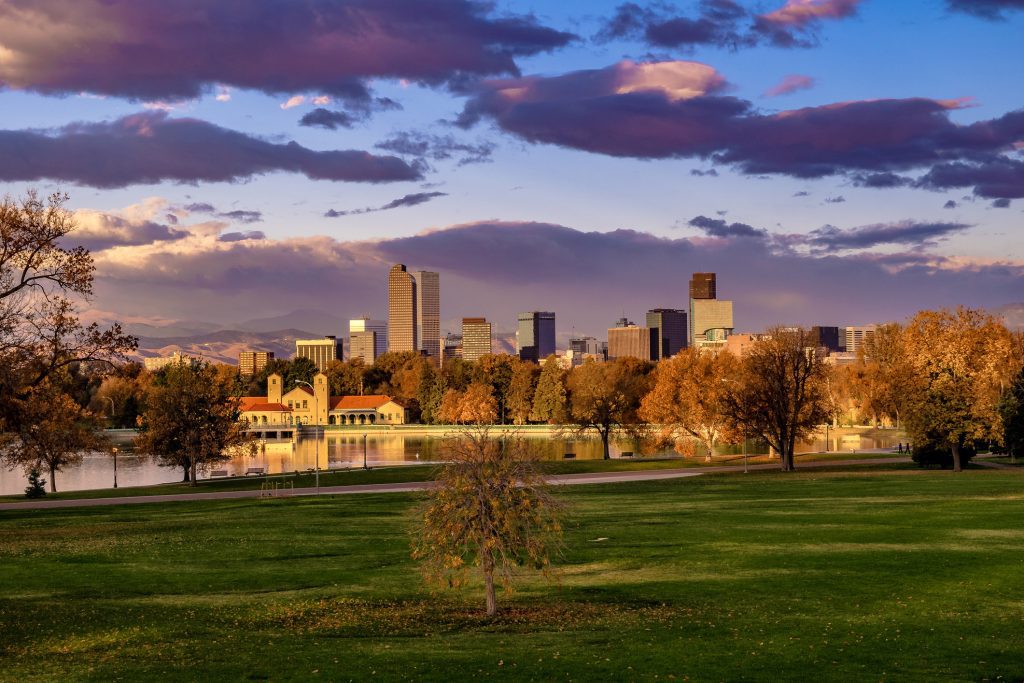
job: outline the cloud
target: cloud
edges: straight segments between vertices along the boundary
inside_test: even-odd
[[[775,97],[795,92],[801,90],[809,89],[814,87],[815,81],[812,77],[798,74],[792,74],[784,77],[779,83],[765,91],[764,95],[767,97]]]
[[[579,71],[548,77],[536,76],[486,81],[473,89],[458,122],[465,128],[485,118],[493,120],[500,128],[522,139],[614,156],[645,158],[699,158],[729,164],[750,175],[781,174],[799,178],[815,178],[840,174],[856,174],[866,182],[892,182],[898,172],[973,159],[987,160],[970,166],[974,175],[1013,175],[1006,181],[979,179],[979,192],[1024,192],[1018,177],[1022,163],[1002,158],[1024,135],[1024,109],[967,125],[955,124],[949,114],[964,105],[963,101],[914,98],[842,102],[765,114],[745,100],[720,94],[727,81],[714,68],[695,62],[676,61],[641,64],[625,61],[604,69]],[[934,187],[951,186],[948,173],[929,182]]]
[[[990,156],[978,162],[955,162],[936,165],[917,182],[917,186],[938,190],[974,186],[974,195],[986,198],[1024,198],[1024,161],[996,156]]]
[[[879,172],[881,173],[854,174],[852,177],[854,184],[861,187],[876,188],[888,188],[901,187],[913,184],[914,180],[891,172]]]
[[[705,232],[709,237],[722,238],[734,238],[732,237],[763,239],[768,238],[768,232],[763,229],[758,229],[746,224],[735,222],[730,224],[720,219],[713,219],[700,215],[690,220],[688,224]]]
[[[194,98],[218,86],[252,89],[272,94],[301,94],[312,91],[346,99],[368,98],[366,79],[391,78],[434,84],[462,77],[518,73],[516,58],[561,48],[575,36],[542,25],[530,15],[493,15],[488,4],[461,0],[432,0],[428,6],[418,0],[309,0],[302,2],[229,2],[222,0],[132,0],[126,3],[103,0],[34,0],[30,3],[0,3],[0,80],[9,87],[49,94],[89,93],[145,100]]]
[[[319,305],[343,318],[387,313],[387,271],[394,262],[440,272],[444,318],[453,320],[463,315],[484,314],[502,329],[513,326],[517,311],[543,307],[557,312],[558,329],[604,335],[608,309],[639,315],[653,306],[686,307],[685,288],[691,271],[717,271],[720,297],[735,300],[737,329],[754,332],[772,324],[849,324],[901,318],[920,309],[960,304],[986,306],[1019,301],[1024,281],[1024,264],[1010,261],[977,262],[922,253],[910,235],[914,228],[881,230],[882,235],[819,233],[823,245],[896,243],[910,246],[906,253],[845,253],[822,249],[816,254],[780,250],[767,239],[660,238],[641,231],[588,232],[550,223],[491,221],[435,228],[413,236],[389,240],[346,242],[324,237],[222,241],[217,233],[195,231],[185,239],[97,252],[97,309],[120,314],[231,321],[253,317],[246,311],[259,310],[261,315],[275,315]],[[950,234],[941,228],[916,232],[917,239]],[[644,263],[641,269],[623,269],[622,263]]]
[[[692,176],[702,177],[706,176],[711,177],[718,177],[719,173],[714,168],[706,170],[694,169],[689,170]]]
[[[299,126],[316,127],[332,130],[340,128],[351,128],[355,125],[368,119],[373,113],[390,110],[402,109],[400,104],[389,98],[376,97],[363,100],[348,102],[345,110],[330,110],[321,106],[303,115],[299,122]],[[312,99],[314,104],[330,104],[330,98],[320,97]]]
[[[1014,11],[1024,11],[1024,0],[947,0],[947,5],[951,11],[966,13],[988,20],[1006,20],[1006,13]]]
[[[903,221],[896,223],[884,223],[868,225],[844,230],[830,225],[812,231],[804,241],[813,248],[831,252],[840,250],[863,249],[892,244],[909,245],[920,247],[933,244],[936,239],[969,229],[971,225],[960,223],[933,223],[910,221]]]
[[[825,198],[825,203],[842,203],[846,202],[845,197],[841,195],[833,197],[831,196]]]
[[[447,160],[458,157],[457,165],[462,166],[475,163],[488,163],[496,147],[495,143],[488,141],[479,141],[475,143],[459,142],[452,134],[436,135],[414,131],[401,131],[374,146],[374,147],[400,155],[436,161]]]
[[[74,217],[78,227],[65,240],[68,246],[82,246],[92,251],[109,249],[113,247],[146,245],[184,239],[190,235],[190,231],[176,228],[177,218],[169,213],[167,224],[162,224],[152,219],[167,205],[165,201],[158,199],[152,199],[127,208],[123,213],[111,213],[85,209],[76,211]]]
[[[314,127],[318,127],[331,130],[335,130],[340,127],[343,128],[352,128],[358,120],[349,113],[342,111],[334,111],[319,107],[303,115],[299,122],[299,126]]]
[[[943,206],[944,209],[954,209],[958,207],[958,205],[956,201],[952,200],[948,200]]]
[[[262,214],[260,211],[248,210],[235,210],[216,214],[220,217],[243,223],[252,223],[262,221]]]
[[[769,13],[756,15],[734,0],[701,0],[696,15],[681,16],[673,6],[662,3],[645,5],[629,2],[619,5],[613,15],[607,19],[595,38],[601,43],[617,39],[639,39],[657,48],[691,48],[704,45],[716,46],[735,50],[765,43],[782,48],[811,47],[817,43],[817,30],[823,21],[844,19],[854,15],[861,0],[788,0],[784,5]]]
[[[368,207],[360,209],[339,211],[330,208],[323,216],[330,218],[384,211],[398,208],[414,206],[428,202],[437,197],[447,196],[447,193],[441,192],[425,192],[409,194],[391,201],[379,207]]]
[[[810,195],[810,193],[806,191],[799,191],[795,193],[794,192],[793,197],[805,197]]]
[[[249,240],[262,240],[266,238],[266,234],[261,231],[247,231],[245,232],[230,232],[220,234],[217,239],[221,242],[235,242]]]
[[[283,110],[287,110],[304,104],[306,100],[305,96],[301,95],[296,95],[291,97],[286,101],[279,106]]]
[[[993,201],[991,206],[994,208],[1009,208],[1011,204],[1011,200],[1007,198],[1001,198]]]
[[[419,169],[396,157],[375,155],[355,150],[314,151],[294,142],[276,143],[191,118],[170,118],[165,112],[146,112],[123,117],[112,122],[71,124],[55,130],[0,130],[0,157],[8,161],[0,166],[0,181],[36,181],[44,178],[103,188],[117,188],[135,184],[171,181],[186,183],[209,182],[233,182],[272,172],[300,173],[312,179],[357,182],[387,182],[419,179],[422,175]]]

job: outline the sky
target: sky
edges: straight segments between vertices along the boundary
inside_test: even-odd
[[[201,320],[223,326],[305,310],[323,310],[335,318],[386,317],[386,272],[394,262],[441,273],[443,327],[457,332],[460,317],[486,315],[498,330],[511,330],[519,310],[554,310],[561,336],[570,331],[601,336],[622,315],[639,321],[650,307],[686,308],[690,272],[717,271],[719,297],[734,299],[737,331],[756,331],[773,324],[852,325],[903,319],[920,309],[962,305],[995,307],[1024,301],[1024,117],[1020,73],[1024,60],[1024,0],[713,0],[670,2],[472,2],[453,0],[0,0],[0,178],[6,194],[65,191],[81,225],[72,240],[92,250],[98,267],[95,295],[82,312],[85,319],[154,324]]]

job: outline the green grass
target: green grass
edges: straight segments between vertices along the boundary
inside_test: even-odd
[[[333,498],[189,502],[66,510],[0,512],[0,680],[355,680],[380,679],[637,680],[1020,680],[1024,675],[1024,477],[1016,471],[858,471],[704,475],[691,479],[559,489],[572,510],[557,584],[526,575],[496,621],[482,619],[480,586],[431,594],[408,557],[407,530],[413,495],[370,495]]]
[[[79,499],[201,493],[221,491],[258,490],[267,481],[280,483],[298,488],[313,487],[316,479],[312,473],[287,473],[268,477],[244,476],[200,480],[196,486],[180,483],[110,489],[97,489],[48,493],[44,500]],[[658,470],[691,467],[726,466],[742,466],[743,456],[730,455],[718,457],[710,464],[701,457],[637,457],[633,459],[551,461],[543,462],[544,470],[551,474],[589,473]],[[336,486],[427,481],[433,479],[438,465],[393,465],[365,470],[355,469],[320,471],[320,486]],[[801,454],[797,456],[797,466],[802,462],[841,461],[893,457],[893,453],[842,453]],[[765,456],[749,456],[749,464],[777,464],[779,460],[771,460]],[[27,501],[24,495],[0,496],[0,502],[14,502]]]

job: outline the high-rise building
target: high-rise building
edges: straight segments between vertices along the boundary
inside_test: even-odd
[[[319,371],[323,371],[332,360],[343,360],[343,341],[332,335],[328,335],[322,339],[296,340],[296,349],[295,358],[307,358],[313,361]]]
[[[831,352],[838,352],[842,345],[840,342],[840,328],[833,326],[813,326],[810,330],[810,339],[813,346],[826,348]]]
[[[387,351],[396,352],[419,351],[417,304],[418,299],[416,279],[407,270],[405,265],[397,264],[389,270],[389,314],[387,326]]]
[[[602,356],[607,360],[608,350],[608,343],[597,339],[591,336],[572,337],[569,342],[569,350],[578,356],[585,355],[598,356]]]
[[[516,337],[517,352],[521,359],[538,362],[555,352],[555,313],[549,312],[532,311],[519,313]]]
[[[366,316],[349,320],[350,348],[349,358],[362,358],[366,364],[371,364],[378,357],[387,351],[387,321],[373,320]],[[356,351],[358,337],[359,351]],[[372,345],[367,347],[368,342]]]
[[[608,328],[608,358],[613,359],[627,357],[632,357],[650,361],[655,360],[654,356],[657,351],[657,335],[651,328],[629,325],[631,326]]]
[[[239,353],[239,372],[241,376],[248,377],[260,373],[275,356],[274,352],[262,351],[243,351]]]
[[[479,317],[475,318],[462,318],[462,357],[468,361],[474,361],[481,357],[492,353],[492,325],[484,318]]]
[[[455,358],[464,358],[463,336],[448,333],[447,335],[439,340],[439,352],[434,355],[438,358],[440,368],[451,360]]]
[[[689,299],[717,299],[716,273],[694,273],[689,283]]]
[[[670,358],[686,347],[688,334],[687,312],[683,310],[658,308],[648,311],[646,315],[646,326],[651,329],[656,341],[656,353],[652,360],[661,360]]]
[[[845,352],[849,354],[856,354],[861,348],[866,339],[874,334],[878,325],[868,325],[866,326],[849,326],[844,329],[845,343]]]
[[[691,327],[692,333],[692,344],[696,346],[704,342],[723,342],[733,330],[733,302],[728,300],[708,299],[692,299],[691,303],[692,319]]]
[[[413,274],[416,284],[416,313],[417,339],[420,351],[430,357],[435,357],[438,353],[440,337],[440,302],[439,273],[427,271],[418,271]]]

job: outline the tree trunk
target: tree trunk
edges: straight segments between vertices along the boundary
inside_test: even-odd
[[[56,471],[54,467],[50,466],[49,468],[50,480],[51,492],[56,494],[55,477],[55,471]]]
[[[715,454],[714,441],[710,440],[705,443],[708,450],[708,454],[705,461],[709,462],[713,461],[713,458]]]
[[[609,447],[610,433],[610,429],[606,429],[600,432],[603,448],[603,459],[608,460],[610,459],[610,451]]]
[[[197,478],[196,471],[197,467],[194,459],[191,464],[191,479],[190,486],[196,486],[197,482]]]
[[[494,571],[493,562],[486,562],[483,569],[485,578],[486,606],[486,612],[487,616],[492,617],[496,615],[497,611],[496,599],[493,572]]]
[[[953,461],[953,472],[961,472],[962,470],[961,460],[960,453],[960,447],[958,441],[951,446]]]

